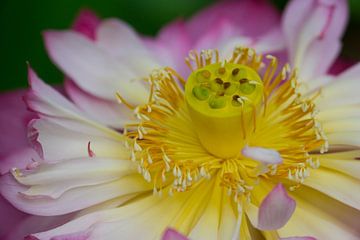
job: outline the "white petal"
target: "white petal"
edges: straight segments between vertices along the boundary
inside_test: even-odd
[[[343,174],[338,172],[323,168],[319,168],[311,172],[310,176],[305,180],[304,184],[321,192],[333,198],[338,200],[343,203],[353,207],[360,210],[360,191],[359,187],[360,181],[354,178]]]
[[[332,170],[339,171],[360,180],[360,162],[358,158],[360,157],[360,151],[356,150],[357,151],[348,151],[336,153],[329,153],[317,155],[318,158],[319,156],[321,166],[332,169]]]
[[[220,220],[219,227],[219,236],[218,234],[219,239],[231,239],[233,236],[237,226],[236,223],[237,223],[237,219],[236,212],[233,210],[232,205],[232,199],[228,195],[223,192],[222,197],[222,204]]]
[[[66,80],[65,83],[65,89],[67,93],[71,99],[79,108],[85,112],[94,119],[103,124],[114,128],[119,129],[124,128],[124,124],[132,123],[136,121],[133,112],[126,106],[118,102],[102,99],[92,95],[79,88],[72,80]]]
[[[202,215],[196,224],[192,229],[189,235],[189,239],[199,239],[214,240],[218,239],[218,234],[220,214],[221,204],[221,198],[222,196],[220,187],[221,186],[217,185],[213,187],[213,192],[209,201]],[[215,184],[219,184],[217,181]]]
[[[356,65],[347,70],[343,73],[335,78],[332,82],[322,88],[320,97],[316,99],[316,106],[320,111],[324,111],[329,109],[333,109],[337,107],[342,107],[347,105],[356,104],[360,104],[360,95],[358,94],[358,90],[360,87],[360,81],[358,81],[360,72],[360,64],[356,64]]]
[[[282,228],[278,230],[280,237],[297,236],[302,236],[306,235],[314,237],[319,240],[326,239],[343,239],[356,240],[360,235],[358,218],[360,217],[360,212],[357,210],[343,204],[321,193],[304,186],[302,186],[292,194],[297,203],[297,207],[289,222]]]
[[[244,156],[260,162],[266,164],[278,164],[282,163],[283,160],[281,156],[276,150],[259,147],[252,147],[246,146],[242,149],[242,153]]]

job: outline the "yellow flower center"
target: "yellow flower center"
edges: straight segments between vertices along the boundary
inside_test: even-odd
[[[193,72],[189,77],[185,86],[185,98],[193,124],[201,142],[205,149],[210,153],[221,158],[226,158],[235,157],[239,155],[249,130],[253,130],[258,107],[261,103],[263,92],[263,84],[258,74],[252,69],[244,65],[223,62],[208,65]]]
[[[295,182],[291,189],[298,188],[309,174],[309,168],[317,168],[319,164],[312,155],[313,151],[327,152],[327,140],[321,126],[315,119],[316,111],[313,101],[319,93],[303,96],[298,92],[297,74],[286,65],[281,69],[277,69],[278,61],[274,56],[267,56],[264,61],[262,55],[257,55],[254,50],[246,48],[236,48],[230,59],[220,61],[218,52],[212,50],[202,51],[200,55],[192,51],[186,61],[192,71],[186,82],[174,69],[167,68],[154,71],[149,77],[149,98],[147,104],[140,106],[131,106],[118,94],[119,100],[133,110],[140,122],[126,125],[124,133],[127,137],[126,145],[131,152],[131,160],[137,162],[139,171],[154,187],[154,193],[166,192],[171,195],[175,192],[187,191],[213,178],[239,202],[249,198],[252,188],[262,180],[278,182],[290,179]],[[280,165],[262,163],[259,159],[252,159],[242,154],[242,149],[247,146],[275,151],[280,154],[283,161]]]

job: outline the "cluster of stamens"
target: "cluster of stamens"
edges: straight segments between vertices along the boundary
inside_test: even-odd
[[[317,149],[321,152],[327,151],[328,146],[327,139],[320,125],[316,120],[316,111],[313,100],[318,94],[305,98],[300,94],[296,71],[291,72],[287,64],[277,73],[277,59],[271,56],[266,57],[270,61],[260,78],[260,68],[265,65],[262,60],[262,56],[247,48],[236,48],[231,58],[226,61],[220,61],[218,52],[210,50],[202,51],[200,55],[193,51],[186,60],[192,72],[187,82],[175,71],[169,68],[154,71],[148,78],[150,89],[148,103],[141,106],[131,106],[118,94],[119,100],[133,110],[140,123],[125,125],[124,134],[127,138],[125,144],[131,152],[131,160],[137,162],[139,171],[148,182],[152,182],[154,186],[154,193],[161,194],[165,188],[169,195],[189,190],[204,180],[219,176],[221,185],[238,201],[244,197],[249,201],[251,189],[263,178],[274,176],[291,180],[296,184],[290,190],[295,190],[310,174],[309,169],[319,167],[319,161],[313,161],[309,153]],[[211,119],[209,122],[223,121],[225,128],[229,118],[238,121],[231,135],[236,141],[221,139],[229,144],[240,144],[232,148],[238,149],[239,154],[222,157],[223,152],[209,150],[212,146],[219,147],[216,142],[211,142],[207,148],[205,141],[210,141],[222,137],[221,133],[214,135],[216,131],[203,129],[207,135],[202,139],[199,129],[204,127],[195,123],[199,119],[201,124],[207,122],[200,118]],[[284,161],[281,165],[258,166],[241,155],[241,148],[244,144],[274,149],[280,153]],[[184,91],[177,82],[186,86]],[[237,132],[241,132],[241,137],[237,137]]]

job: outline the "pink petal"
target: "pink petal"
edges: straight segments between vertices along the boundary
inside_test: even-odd
[[[246,146],[242,149],[242,153],[244,156],[260,162],[266,164],[280,164],[284,161],[283,160],[280,154],[276,150],[259,147],[252,147]]]
[[[340,58],[339,57],[331,67],[329,73],[335,75],[337,75],[341,73],[349,68],[355,64],[356,64],[356,61],[348,59]]]
[[[14,92],[2,93],[0,96],[0,100],[1,104],[0,109],[0,147],[1,145],[0,154],[0,158],[2,158],[11,152],[21,149],[28,146],[26,135],[26,126],[29,121],[36,115],[27,110],[25,105],[22,99],[26,92],[25,90],[12,91]]]
[[[241,35],[241,30],[234,24],[226,18],[222,18],[224,19],[221,19],[214,25],[212,29],[207,32],[200,37],[199,38],[194,48],[197,50],[201,51],[203,49],[213,49],[217,48],[218,49],[224,41],[230,38]]]
[[[72,28],[76,31],[83,34],[93,40],[95,40],[96,36],[96,30],[99,24],[100,24],[100,20],[95,13],[88,9],[82,9],[77,17],[74,22]]]
[[[344,30],[348,15],[347,10],[347,4],[345,0],[295,0],[290,2],[285,11],[283,19],[283,29],[290,56],[291,63],[306,72],[303,78],[307,79],[318,76],[328,71],[329,68],[337,56],[339,49],[339,42]],[[307,61],[312,59],[314,55],[308,55],[315,52],[316,50],[317,59],[303,67],[302,64],[306,64]],[[310,69],[305,68],[310,67]]]
[[[305,237],[294,237],[280,238],[280,240],[316,240],[316,238],[307,236]]]
[[[181,75],[185,77],[189,75],[189,70],[184,61],[185,57],[187,57],[188,53],[191,49],[193,44],[190,39],[189,33],[187,32],[185,23],[181,20],[177,20],[171,23],[170,23],[160,30],[160,32],[155,39],[150,38],[144,39],[145,43],[146,43],[148,48],[159,61],[163,66],[169,66],[173,68],[178,71]]]
[[[27,236],[34,232],[46,231],[53,228],[63,224],[71,220],[74,216],[74,214],[68,214],[66,215],[51,217],[45,217],[41,216],[27,215],[18,222],[12,225],[12,227],[7,229],[6,234],[2,239],[3,240],[26,239],[24,240],[35,240],[39,239],[33,236]]]
[[[280,228],[286,224],[290,218],[294,211],[296,206],[296,202],[291,198],[288,195],[285,189],[282,184],[278,184],[265,198],[262,202],[259,209],[258,218],[258,228],[262,230],[274,230]]]
[[[276,9],[265,1],[260,1],[247,0],[243,1],[219,1],[215,4],[199,13],[188,22],[188,29],[194,41],[200,38],[205,34],[213,29],[213,26],[217,25],[222,19],[226,19],[236,26],[245,36],[254,37],[260,36],[267,31],[278,24],[280,19],[279,14]]]
[[[26,214],[21,212],[15,208],[6,200],[0,195],[0,210],[1,214],[0,221],[0,239],[4,239],[5,235],[9,232],[10,232],[13,227],[19,223],[23,219],[28,215]]]
[[[162,240],[188,240],[188,238],[187,238],[175,230],[170,228],[168,228],[165,232],[163,236]]]

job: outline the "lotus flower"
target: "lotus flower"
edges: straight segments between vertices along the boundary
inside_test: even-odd
[[[113,19],[101,21],[88,12],[82,14],[71,31],[46,31],[44,35],[47,50],[52,60],[66,75],[65,90],[70,99],[44,83],[29,66],[28,78],[31,88],[25,95],[26,106],[37,116],[20,115],[29,119],[27,135],[33,149],[20,149],[24,140],[21,136],[24,122],[19,123],[12,145],[7,139],[7,152],[12,152],[1,162],[1,194],[16,208],[31,215],[47,216],[47,226],[33,226],[27,239],[162,239],[358,239],[360,212],[359,171],[359,96],[357,92],[360,68],[357,64],[337,75],[330,75],[329,71],[341,48],[340,40],[347,20],[346,0],[292,0],[281,17],[263,1],[220,2],[200,13],[187,22],[179,21],[169,24],[155,39],[139,37],[126,23]],[[7,234],[11,240],[17,235],[15,230]]]

